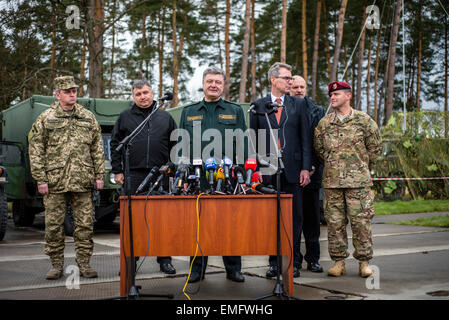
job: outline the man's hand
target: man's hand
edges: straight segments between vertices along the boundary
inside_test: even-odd
[[[49,192],[48,188],[48,184],[40,184],[42,185],[38,185],[38,192],[42,195],[47,195]]]
[[[124,175],[123,173],[119,173],[114,175],[114,179],[117,184],[123,185],[124,183]]]
[[[96,180],[96,189],[98,190],[102,190],[104,186],[104,181],[102,180]]]
[[[310,179],[309,172],[308,170],[302,170],[300,173],[300,186],[304,187],[308,185],[310,183]]]

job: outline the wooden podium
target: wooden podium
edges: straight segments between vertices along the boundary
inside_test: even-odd
[[[276,255],[277,247],[277,210],[276,195],[201,195],[199,202],[199,242],[202,252],[205,256],[249,255]],[[197,196],[131,196],[131,204],[133,231],[133,247],[135,256],[194,256],[197,244],[197,237],[198,221],[196,208],[197,204]],[[282,276],[285,289],[290,296],[294,295],[293,282],[293,264],[292,215],[292,194],[281,194],[281,250],[283,270]],[[128,199],[125,195],[120,200],[120,210],[121,216],[120,237],[121,241],[120,252],[120,293],[123,297],[128,294],[131,284],[130,245],[129,230]],[[197,259],[201,259],[201,254],[198,249]]]

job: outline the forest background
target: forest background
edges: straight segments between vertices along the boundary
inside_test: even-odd
[[[95,98],[129,99],[131,82],[144,77],[152,83],[157,97],[170,90],[175,95],[170,107],[183,105],[201,98],[201,72],[207,66],[215,65],[226,71],[225,99],[237,102],[248,102],[266,95],[269,91],[267,72],[271,63],[283,61],[293,66],[293,74],[301,74],[308,82],[308,95],[324,107],[328,106],[327,84],[334,79],[348,81],[354,89],[352,105],[370,114],[381,125],[386,123],[394,109],[402,110],[405,104],[408,111],[427,109],[447,111],[448,61],[448,9],[440,1],[408,0],[361,1],[301,0],[266,1],[262,0],[224,0],[220,1],[204,0],[85,0],[81,1],[61,0],[20,1],[2,0],[0,4],[0,102],[2,110],[35,94],[53,95],[53,78],[58,75],[73,75],[81,85],[80,96]],[[377,12],[366,8],[373,4],[378,8]]]

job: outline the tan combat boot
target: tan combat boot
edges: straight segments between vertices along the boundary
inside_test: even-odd
[[[334,263],[334,265],[328,271],[328,276],[331,276],[338,277],[346,274],[345,261],[343,260],[339,260]]]
[[[55,280],[60,279],[63,273],[63,267],[64,266],[55,264],[56,265],[52,265],[51,269],[47,272],[46,277],[46,279],[51,280]]]
[[[80,264],[79,266],[80,274],[82,277],[89,278],[94,278],[98,277],[98,275],[96,271],[87,264]]]
[[[374,272],[369,266],[369,262],[367,261],[359,261],[359,276],[363,277],[364,278],[371,276]]]

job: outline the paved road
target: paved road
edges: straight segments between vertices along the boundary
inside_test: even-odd
[[[441,228],[390,225],[389,221],[411,219],[423,216],[437,215],[442,213],[427,213],[387,216],[376,216],[373,221],[373,230],[375,251],[372,263],[377,272],[377,277],[365,279],[358,277],[358,262],[351,257],[347,260],[347,275],[339,278],[328,277],[326,273],[316,274],[303,269],[300,278],[295,279],[295,297],[308,300],[392,300],[414,299],[449,300],[449,229]],[[71,266],[75,265],[73,237],[66,237],[66,275],[58,281],[44,280],[49,267],[48,257],[43,254],[44,241],[43,216],[38,215],[33,226],[25,228],[15,228],[10,218],[5,240],[0,242],[0,299],[103,299],[119,295],[119,227],[117,223],[108,229],[96,229],[94,240],[96,248],[90,264],[99,271],[99,279],[81,279],[79,288],[73,280]],[[267,267],[267,256],[243,256],[243,271],[247,280],[242,285],[225,279],[225,271],[220,257],[211,257],[205,280],[199,284],[189,285],[186,292],[192,300],[207,299],[249,300],[272,292],[275,282],[264,277]],[[143,287],[141,293],[172,293],[177,300],[186,300],[183,290],[188,270],[188,257],[173,257],[173,263],[178,272],[175,276],[167,276],[161,273],[154,257],[148,257],[139,261],[140,266],[136,282]],[[332,264],[327,251],[327,236],[326,227],[322,226],[320,241],[322,254],[321,263],[326,271]]]

